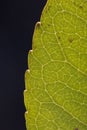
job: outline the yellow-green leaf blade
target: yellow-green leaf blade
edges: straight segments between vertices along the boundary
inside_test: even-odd
[[[41,17],[41,21],[36,25],[34,34],[33,39],[33,44],[32,51],[30,51],[28,60],[29,70],[27,71],[25,76],[26,90],[24,94],[25,104],[27,111],[25,115],[26,121],[27,130],[87,130],[87,0],[76,0],[78,1],[70,0],[48,0]]]

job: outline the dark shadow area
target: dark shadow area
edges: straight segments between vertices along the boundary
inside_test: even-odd
[[[23,92],[25,87],[24,82],[24,74],[27,68],[27,56],[28,52],[31,48],[32,44],[32,37],[34,29],[35,24],[40,18],[41,12],[46,2],[46,0],[4,0],[0,1],[0,130],[26,130],[25,123],[24,115],[25,109],[24,105]]]

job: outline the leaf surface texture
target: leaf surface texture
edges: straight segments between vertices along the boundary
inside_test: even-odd
[[[36,25],[33,38],[32,49],[29,53],[28,60],[28,69],[25,75],[25,83],[26,89],[24,92],[24,99],[27,112],[25,113],[26,123],[27,130],[87,130],[87,0],[48,0],[46,5],[42,13],[40,21]]]

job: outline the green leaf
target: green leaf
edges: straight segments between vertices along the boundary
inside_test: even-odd
[[[43,12],[42,13],[41,20],[36,25],[33,38],[33,42],[32,51],[29,52],[28,61],[28,68],[30,68],[26,71],[25,78],[25,83],[26,89],[24,93],[24,100],[27,111],[25,114],[27,130],[87,130],[87,0],[48,0]]]

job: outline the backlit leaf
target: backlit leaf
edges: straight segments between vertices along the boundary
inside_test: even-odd
[[[25,75],[25,83],[26,89],[24,92],[24,99],[27,112],[25,113],[26,123],[27,130],[87,130],[87,0],[48,0],[46,5],[42,13],[40,21],[36,25],[34,33],[33,40],[32,51],[29,52],[28,61],[28,69]]]

